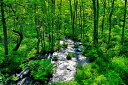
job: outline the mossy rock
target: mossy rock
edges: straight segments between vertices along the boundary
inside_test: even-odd
[[[67,57],[67,60],[70,60],[75,56],[74,53],[69,53]]]
[[[57,61],[59,59],[57,57],[53,57],[52,60],[53,61]]]

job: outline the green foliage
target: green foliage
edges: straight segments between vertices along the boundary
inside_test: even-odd
[[[107,77],[108,85],[125,85],[125,84],[119,75],[119,74],[114,71],[109,70],[109,72],[105,74],[106,79]]]
[[[74,53],[68,53],[67,58],[67,60],[70,60],[75,56]]]
[[[19,70],[22,69],[18,66],[26,59],[21,57],[23,56],[19,56],[21,55],[15,52],[12,52],[12,54],[7,56],[9,58],[7,58],[3,60],[7,62],[3,62],[1,66],[3,66],[5,67],[0,69],[0,71],[3,73],[7,73],[5,72],[10,73],[13,71],[14,72]],[[15,70],[16,71],[14,71],[14,70]]]
[[[67,48],[68,45],[65,41],[64,45],[63,43],[61,47],[63,48]]]
[[[6,72],[6,74],[1,74],[1,76],[0,76],[2,79],[2,83],[4,83],[4,84],[9,80],[12,78],[10,77],[9,76]]]
[[[120,55],[124,55],[124,56],[128,57],[128,52],[127,54],[128,50],[127,47],[128,49],[128,44],[127,39],[124,44],[124,46],[121,46],[119,50],[120,50]]]
[[[51,84],[54,85],[80,85],[75,81],[72,81],[68,82],[58,82]]]
[[[127,85],[128,84],[127,80],[128,82],[127,76],[128,78],[128,58],[122,56],[120,57],[113,57],[111,60],[112,64],[111,65],[111,69],[112,67],[114,71],[117,72]]]
[[[77,72],[75,76],[75,80],[76,80],[81,84],[79,85],[84,85],[84,80],[87,80],[88,83],[90,81],[91,83],[95,75],[96,76],[97,75],[97,71],[92,69],[92,66],[90,65],[87,66],[78,66],[78,68]]]
[[[75,76],[75,81],[77,81],[79,85],[127,85],[128,69],[127,65],[128,63],[128,58],[124,56],[122,56],[114,57],[117,56],[119,53],[118,48],[112,48],[107,50],[109,51],[103,51],[106,49],[100,48],[98,49],[97,49],[96,53],[98,56],[93,63],[88,64],[90,65],[84,66],[78,66],[78,68],[77,72]],[[91,49],[89,49],[85,51],[88,52],[90,51],[87,51]],[[90,54],[89,57],[90,59]]]
[[[88,57],[89,57],[90,61],[95,61],[98,56],[97,49],[95,48],[91,48],[93,49],[88,50],[85,55]]]
[[[59,48],[67,48],[68,44],[66,42],[61,45],[61,43],[60,45],[58,41],[54,47],[54,51],[57,51],[61,49]]]
[[[0,66],[2,64],[4,59],[5,59],[4,50],[3,44],[1,42],[0,44]]]
[[[74,48],[78,48],[79,46],[79,44],[75,44],[74,47]]]
[[[33,79],[38,79],[44,81],[48,80],[48,78],[50,78],[53,73],[53,65],[51,64],[49,59],[45,59],[43,60],[37,60],[28,62],[27,66],[31,71],[31,75],[35,78]]]
[[[104,70],[95,63],[93,63],[87,66],[80,66],[77,71],[77,73],[75,77],[75,79],[79,84],[80,85],[125,85],[125,82],[124,84],[123,80],[117,72],[116,74],[116,70],[108,69],[110,68],[104,67],[108,70]]]
[[[10,79],[15,81],[19,79],[17,76],[13,75],[10,77],[12,78]]]

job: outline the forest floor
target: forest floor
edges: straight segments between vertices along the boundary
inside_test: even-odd
[[[76,72],[77,68],[76,70],[77,65],[87,65],[89,62],[86,57],[82,55],[83,47],[82,43],[80,42],[75,42],[70,39],[64,39],[60,41],[60,44],[66,43],[68,44],[67,48],[63,48],[58,51],[53,53],[53,55],[47,57],[52,60],[51,61],[51,63],[56,65],[55,70],[54,68],[55,72],[55,74],[54,72],[53,77],[49,83],[54,82],[69,81],[74,80],[74,76]],[[71,60],[68,60],[67,57],[69,53],[74,53],[74,57],[71,58]],[[57,61],[53,61],[52,59],[55,57],[57,57],[58,60]]]

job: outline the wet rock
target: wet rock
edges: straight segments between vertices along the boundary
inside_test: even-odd
[[[58,52],[54,52],[53,54],[53,58],[54,56],[57,57],[58,57]]]
[[[79,60],[86,60],[87,58],[85,56],[81,55],[79,55]]]
[[[84,45],[80,42],[76,42],[75,44],[82,45]]]
[[[60,40],[60,43],[61,45],[64,44],[64,41]]]
[[[19,79],[23,78],[23,76],[27,75],[29,73],[29,69],[25,68],[27,69],[24,69],[21,73],[17,74],[16,74],[18,78],[21,78]]]
[[[65,57],[59,57],[58,60],[63,61],[67,60],[66,59]]]
[[[57,57],[53,57],[52,60],[53,61],[57,61],[59,59]]]
[[[26,77],[24,78],[19,81],[18,81],[17,85],[33,85],[34,81],[31,77]]]

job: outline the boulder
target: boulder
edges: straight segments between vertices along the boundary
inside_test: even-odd
[[[34,84],[34,80],[30,77],[26,77],[24,78],[19,81],[18,81],[17,85],[34,85],[33,82]]]

